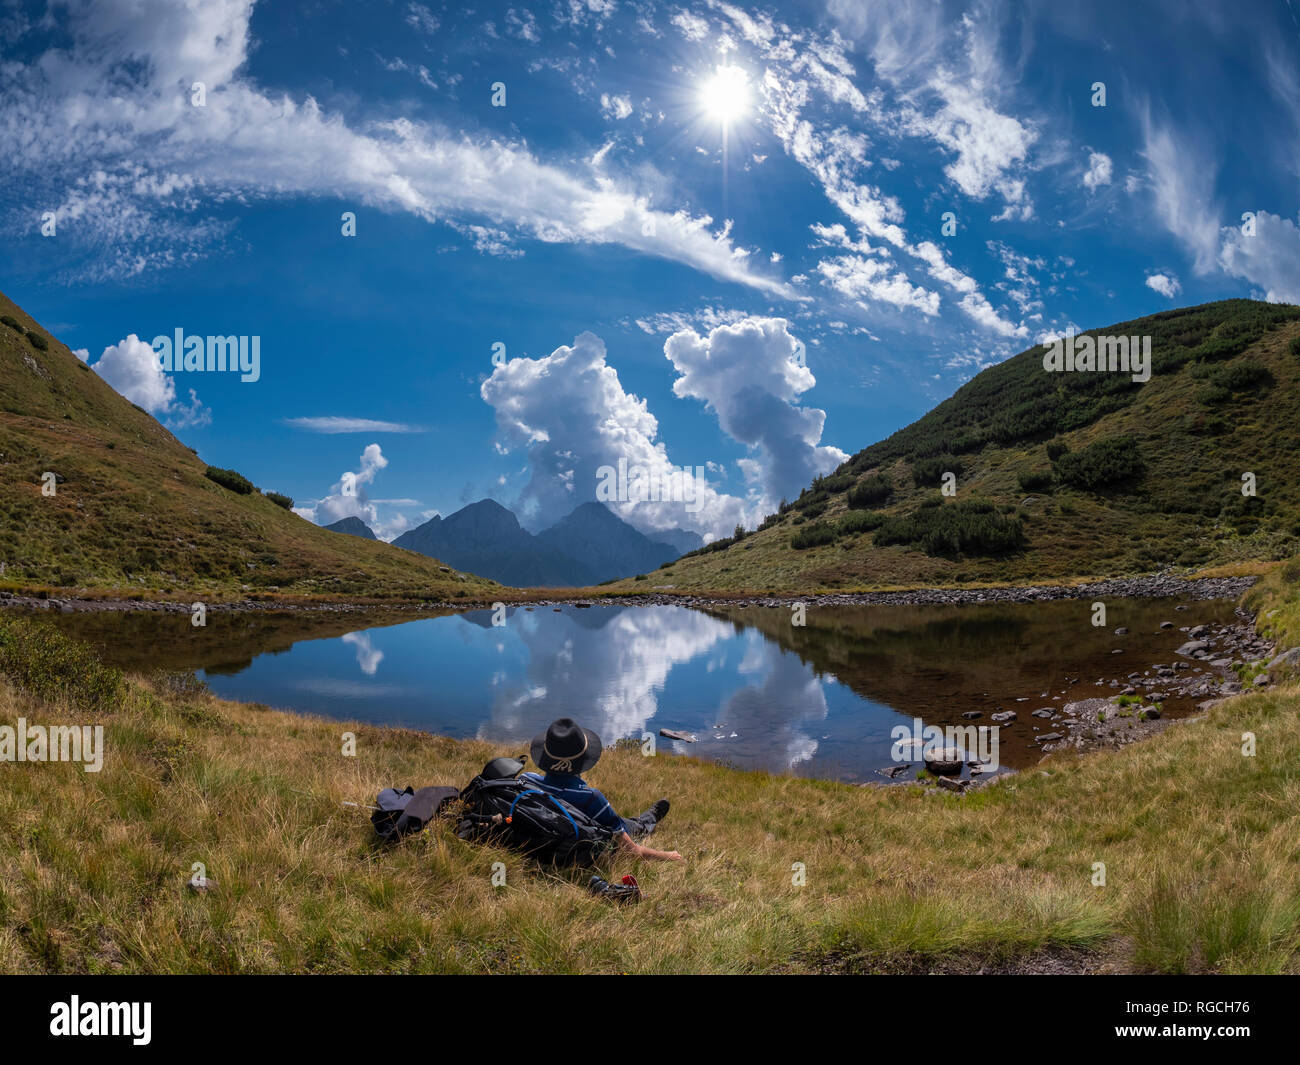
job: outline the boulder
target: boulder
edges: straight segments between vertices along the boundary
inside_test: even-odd
[[[959,773],[964,763],[964,758],[960,749],[956,747],[948,747],[936,749],[929,749],[923,752],[923,756],[927,770],[937,774],[948,775]]]
[[[1300,671],[1300,647],[1296,647],[1280,654],[1267,663],[1267,668],[1271,671],[1281,669],[1296,671]]]

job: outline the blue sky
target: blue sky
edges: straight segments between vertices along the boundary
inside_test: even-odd
[[[540,5],[211,1],[27,4],[0,1],[0,287],[209,460],[294,497],[304,515],[323,522],[355,512],[386,537],[491,494],[537,529],[595,495],[597,469],[621,459],[648,471],[703,467],[709,484],[697,505],[624,503],[614,509],[646,531],[682,526],[712,536],[755,521],[811,478],[923,413],[982,367],[1071,327],[1086,328],[1231,295],[1300,302],[1300,4],[1293,0],[1234,3],[811,3],[780,6],[567,0]],[[256,383],[217,373],[163,373],[149,342],[175,332],[260,337],[261,373]],[[343,213],[356,214],[356,236],[343,235]]]

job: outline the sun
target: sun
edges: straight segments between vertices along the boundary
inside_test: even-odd
[[[735,66],[718,66],[715,71],[702,85],[700,91],[700,102],[705,113],[720,124],[727,126],[741,119],[748,113],[750,102],[750,88],[748,75],[742,68]]]

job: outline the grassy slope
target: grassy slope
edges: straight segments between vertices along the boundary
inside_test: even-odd
[[[1117,753],[1060,758],[964,798],[910,788],[873,789],[730,770],[680,759],[611,749],[591,777],[620,808],[638,809],[664,794],[675,802],[657,842],[682,851],[688,862],[636,869],[650,897],[637,908],[617,908],[583,895],[580,875],[546,873],[505,852],[460,842],[445,823],[392,849],[376,848],[364,812],[340,806],[342,799],[367,801],[386,784],[464,783],[497,749],[412,732],[356,726],[358,757],[339,755],[342,724],[222,701],[180,685],[140,680],[93,712],[81,679],[39,701],[0,676],[0,721],[104,723],[109,754],[99,775],[68,764],[4,765],[0,780],[0,971],[590,971],[892,971],[1032,965],[1059,950],[1081,951],[1090,969],[1172,971],[1300,971],[1300,687],[1249,694],[1217,707],[1209,716]],[[41,678],[48,641],[38,639],[33,686],[96,676],[86,665]],[[196,860],[218,886],[201,897],[185,887]],[[1259,736],[1256,758],[1239,753],[1244,730]],[[491,887],[492,862],[507,863],[507,887]],[[1106,887],[1090,885],[1094,862],[1106,864]],[[795,862],[806,866],[806,886],[790,882]]]
[[[483,598],[501,587],[492,582],[452,572],[436,560],[384,544],[329,532],[279,507],[260,494],[237,495],[203,477],[207,465],[148,414],[126,401],[2,294],[0,311],[47,339],[48,351],[37,350],[24,335],[0,323],[0,561],[6,563],[0,586],[161,591],[196,598],[265,592],[362,597]],[[39,478],[48,469],[66,478],[54,498],[42,497]]]
[[[1004,557],[934,557],[901,545],[877,547],[872,532],[840,537],[832,544],[799,551],[790,546],[792,535],[817,523],[835,524],[845,516],[847,492],[808,491],[782,515],[780,522],[722,550],[676,561],[642,581],[628,580],[607,587],[614,593],[670,585],[679,591],[806,592],[956,583],[1003,583],[1149,572],[1167,566],[1201,569],[1288,557],[1300,546],[1300,485],[1293,474],[1300,454],[1300,359],[1289,346],[1300,333],[1299,309],[1233,299],[1094,330],[1101,335],[1153,334],[1154,373],[1147,385],[1132,384],[1126,374],[1048,374],[1041,369],[1042,348],[1031,349],[983,372],[919,421],[856,455],[840,469],[851,483],[882,472],[895,485],[895,496],[877,510],[889,515],[915,512],[923,498],[937,498],[937,483],[915,486],[911,470],[919,459],[957,452],[958,500],[985,500],[1023,521],[1027,549]],[[1089,492],[1057,484],[1048,491],[1025,492],[1018,483],[1019,474],[1051,471],[1045,444],[1063,439],[1074,453],[1095,442],[1126,437],[1136,440],[1147,470],[1136,482]],[[1247,360],[1266,366],[1273,382],[1212,404],[1199,397],[1218,368]],[[1247,501],[1240,492],[1242,471],[1256,472],[1259,496]],[[1024,425],[1023,435],[1007,440],[1006,426]],[[1252,342],[1232,356],[1234,338]]]

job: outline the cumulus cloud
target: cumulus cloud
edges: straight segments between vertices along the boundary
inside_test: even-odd
[[[513,358],[497,368],[481,387],[481,396],[494,410],[499,432],[499,450],[526,449],[529,459],[529,479],[521,492],[518,505],[530,525],[542,526],[551,524],[580,504],[596,498],[599,468],[625,461],[629,470],[642,469],[647,478],[668,478],[675,468],[703,466],[709,456],[670,457],[665,443],[657,439],[659,424],[644,400],[625,391],[614,368],[607,363],[604,341],[585,331],[569,346],[562,346],[543,358]],[[729,533],[737,522],[754,520],[743,501],[704,485],[694,514],[681,502],[620,501],[608,504],[618,515],[645,531],[686,528],[710,535]]]
[[[1255,217],[1255,234],[1249,236],[1239,227],[1226,227],[1223,231],[1223,241],[1219,259],[1222,269],[1230,275],[1245,279],[1259,287],[1269,302],[1300,303],[1300,228],[1289,219],[1260,210]]]
[[[1091,152],[1089,156],[1089,165],[1082,178],[1084,186],[1090,191],[1095,191],[1098,187],[1111,184],[1113,174],[1113,162],[1105,153]]]
[[[1160,273],[1153,273],[1145,279],[1145,286],[1163,296],[1172,300],[1181,290],[1181,285],[1175,276]]]
[[[294,512],[307,519],[321,525],[329,525],[347,517],[356,517],[364,521],[381,540],[390,540],[409,527],[409,520],[401,514],[387,522],[381,517],[376,501],[370,498],[368,489],[374,482],[379,472],[388,467],[388,460],[383,454],[379,444],[373,443],[366,446],[361,454],[357,469],[344,472],[332,486],[328,494],[311,505],[294,506]]]
[[[798,397],[815,385],[815,377],[800,357],[801,345],[789,332],[789,322],[780,318],[751,318],[739,323],[717,326],[704,337],[689,329],[675,334],[665,342],[664,352],[680,375],[674,383],[675,395],[703,400],[716,414],[723,432],[754,450],[756,456],[741,463],[747,479],[756,487],[765,508],[784,497],[793,498],[817,476],[832,471],[849,457],[837,448],[820,445],[826,412],[798,405]]]
[[[211,419],[210,412],[200,403],[194,390],[189,390],[189,405],[178,402],[173,377],[162,369],[160,359],[151,345],[131,334],[116,344],[106,347],[92,368],[112,387],[126,399],[165,421],[170,427],[179,428],[208,424]],[[78,357],[88,362],[88,351],[84,357],[78,351]]]
[[[521,143],[456,134],[395,116],[358,129],[308,97],[272,96],[241,75],[249,47],[249,0],[219,0],[193,5],[160,0],[139,0],[129,5],[70,3],[56,43],[31,63],[7,65],[0,80],[0,136],[12,147],[6,162],[35,185],[42,202],[52,202],[64,233],[84,246],[106,248],[118,275],[175,265],[223,235],[222,224],[195,216],[202,204],[226,198],[307,195],[351,200],[421,218],[504,227],[544,242],[615,244],[689,265],[714,277],[785,295],[786,284],[752,269],[750,252],[714,230],[712,217],[656,209],[639,189],[542,161]],[[601,0],[571,6],[572,19],[600,23],[611,9]],[[412,3],[406,13],[423,32],[432,29],[425,8]],[[207,106],[190,106],[190,86],[197,80],[206,86]]]

